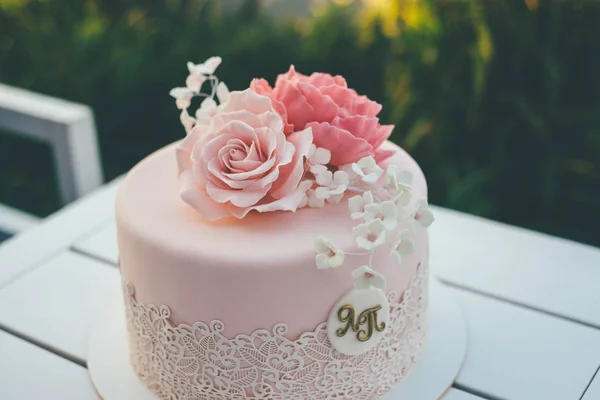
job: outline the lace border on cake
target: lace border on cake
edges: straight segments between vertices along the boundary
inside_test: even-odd
[[[427,272],[425,267],[420,267],[398,304],[396,294],[389,292],[390,318],[386,334],[374,348],[359,356],[345,356],[333,349],[326,334],[325,323],[320,323],[314,331],[302,334],[296,341],[285,338],[287,324],[277,323],[271,330],[261,329],[249,335],[239,335],[232,339],[223,336],[224,324],[216,319],[209,324],[201,322],[190,325],[171,326],[169,307],[143,304],[136,301],[134,287],[130,284],[124,284],[125,301],[131,360],[136,373],[160,399],[177,400],[210,400],[219,399],[246,400],[273,399],[277,400],[336,399],[366,400],[379,398],[407,375],[425,341],[427,300]]]

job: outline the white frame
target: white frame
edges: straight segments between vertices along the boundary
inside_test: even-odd
[[[103,179],[93,114],[90,108],[84,105],[67,101],[9,86],[0,84],[0,127],[30,137],[49,143],[52,147],[58,179],[60,197],[63,204],[67,204],[83,196],[103,184]],[[13,211],[5,213],[0,210],[3,220],[6,214],[8,219],[13,220],[21,213]],[[23,227],[28,226],[32,219],[26,216],[22,219]],[[10,225],[21,226],[17,223]]]
[[[33,215],[0,203],[0,231],[6,232],[12,234],[26,230],[36,225],[41,219]]]
[[[49,143],[53,149],[58,176],[58,180],[61,198],[65,205],[88,193],[102,184],[103,179],[98,148],[93,114],[90,108],[84,105],[70,102],[55,98],[0,84],[0,127],[17,132],[29,137],[37,138]]]

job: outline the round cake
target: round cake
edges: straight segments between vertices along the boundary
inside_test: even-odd
[[[187,90],[174,90],[187,132],[185,139],[155,152],[132,169],[121,184],[116,201],[117,231],[132,365],[136,373],[160,399],[377,399],[408,374],[423,345],[426,333],[428,243],[426,227],[433,221],[426,204],[426,181],[418,165],[404,150],[385,140],[391,130],[379,125],[363,95],[344,101],[333,89],[347,88],[344,79],[325,74],[301,75],[292,70],[278,79],[273,90],[265,81],[254,81],[249,90],[231,93],[214,78],[215,57],[202,64],[190,65]],[[191,93],[197,95],[206,80],[214,88],[193,117],[186,113]],[[318,91],[337,106],[336,117],[321,116],[312,91]],[[301,96],[312,108],[312,114],[298,116],[296,103]],[[354,144],[335,129],[352,135],[365,143]],[[367,129],[386,131],[373,142]]]

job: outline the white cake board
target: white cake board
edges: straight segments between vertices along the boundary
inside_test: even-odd
[[[459,306],[448,289],[433,279],[430,288],[430,299],[428,339],[418,361],[408,376],[385,396],[382,400],[434,400],[441,399],[452,384],[459,372],[466,353],[467,339],[465,319]],[[95,388],[103,400],[133,399],[138,400],[157,400],[156,396],[151,392],[135,374],[130,364],[123,301],[116,301],[100,319],[92,334],[88,355],[88,369]]]

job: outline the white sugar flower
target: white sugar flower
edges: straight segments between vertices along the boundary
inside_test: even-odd
[[[197,94],[206,80],[214,73],[216,69],[220,64],[222,60],[220,57],[211,57],[204,62],[200,64],[195,64],[189,61],[187,64],[189,75],[186,80],[186,85],[188,89]],[[220,95],[219,97],[220,101],[221,99]]]
[[[202,122],[209,123],[211,118],[219,111],[218,106],[216,102],[211,98],[207,96],[202,102],[200,106],[197,110],[195,114],[197,120]]]
[[[319,198],[316,194],[315,190],[311,189],[310,188],[307,192],[308,206],[312,208],[320,208],[324,207],[325,201],[324,199]]]
[[[338,170],[340,170],[346,172],[349,176],[350,182],[354,184],[359,182],[355,182],[361,178],[354,172],[352,168],[352,164],[343,164],[345,165],[338,166]]]
[[[314,176],[317,176],[327,171],[328,171],[328,169],[326,165],[322,165],[319,164],[315,165],[310,166],[310,172],[313,173]]]
[[[311,145],[306,159],[312,173],[316,176],[327,170],[326,164],[330,162],[331,158],[331,154],[330,150],[323,148],[317,148],[316,145],[312,144]]]
[[[311,208],[320,208],[324,207],[325,201],[324,199],[321,199],[317,197],[315,191],[311,188],[306,191],[304,196],[299,206],[299,208],[303,208],[303,207],[307,206]]]
[[[366,206],[373,203],[374,199],[371,191],[365,191],[362,196],[358,195],[353,197],[348,200],[349,207],[351,214],[351,219],[358,219],[363,218]]]
[[[229,100],[230,96],[230,92],[228,88],[225,83],[221,81],[217,86],[216,90],[216,94],[220,104],[224,104],[225,103]]]
[[[416,209],[412,216],[411,220],[415,222],[413,224],[414,228],[423,227],[429,227],[434,221],[434,217],[431,211],[428,206],[427,200],[424,198],[418,200]]]
[[[332,245],[328,239],[324,237],[318,237],[314,243],[315,250],[317,254],[315,258],[316,264],[318,269],[322,269],[335,268],[340,266],[343,264],[345,255],[343,251]]]
[[[379,219],[373,219],[373,220],[357,226],[352,230],[357,244],[359,247],[369,251],[384,243],[386,238],[386,228],[383,222]]]
[[[323,148],[317,148],[315,144],[311,144],[309,151],[307,155],[307,160],[312,164],[328,164],[331,159],[331,153],[329,149]]]
[[[339,202],[349,184],[349,177],[347,173],[343,171],[336,171],[334,175],[331,171],[325,171],[317,175],[316,180],[320,186],[315,190],[317,198],[326,199],[331,202]]]
[[[207,77],[203,75],[199,74],[195,74],[191,73],[186,79],[186,87],[195,93],[201,92],[200,91],[200,90],[203,84],[207,79]]]
[[[344,196],[344,194],[341,194],[337,195],[331,195],[327,200],[327,202],[332,203],[340,203]]]
[[[352,272],[352,276],[355,288],[358,289],[366,289],[370,287],[375,287],[380,289],[385,290],[386,285],[386,281],[385,277],[381,274],[375,271],[368,266],[364,265],[356,269]]]
[[[185,109],[189,107],[191,100],[193,96],[193,92],[189,89],[185,87],[178,87],[170,90],[170,95],[176,99],[176,104],[178,109]]]
[[[188,114],[187,109],[183,109],[181,112],[180,116],[180,120],[185,129],[186,133],[190,131],[193,127],[196,122],[196,120]]]
[[[396,204],[392,201],[387,200],[380,203],[375,203],[369,204],[364,207],[364,216],[367,221],[378,219],[382,221],[384,225],[387,230],[391,230],[395,228],[397,224],[398,220],[398,209]]]
[[[402,259],[411,255],[415,252],[415,245],[412,239],[408,237],[410,231],[406,229],[399,232],[397,240],[392,244],[391,249],[392,254],[396,254],[395,255],[399,263],[402,263]]]
[[[386,180],[385,187],[391,195],[393,200],[400,206],[405,206],[409,204],[411,197],[411,192],[413,176],[411,172],[407,170],[402,170],[396,165],[391,165],[387,168],[386,175]]]
[[[356,163],[352,163],[352,169],[361,179],[365,183],[369,184],[373,184],[377,182],[383,173],[383,169],[379,167],[372,156],[368,156],[361,159]]]
[[[312,190],[313,189],[308,189],[304,194],[298,206],[298,209],[306,207],[308,204],[308,190]],[[312,186],[312,181],[310,181],[311,183]]]
[[[216,68],[220,65],[222,61],[221,57],[211,57],[207,59],[204,63],[199,64],[195,64],[191,62],[187,62],[187,66],[190,74],[199,75],[211,75],[215,73]]]

